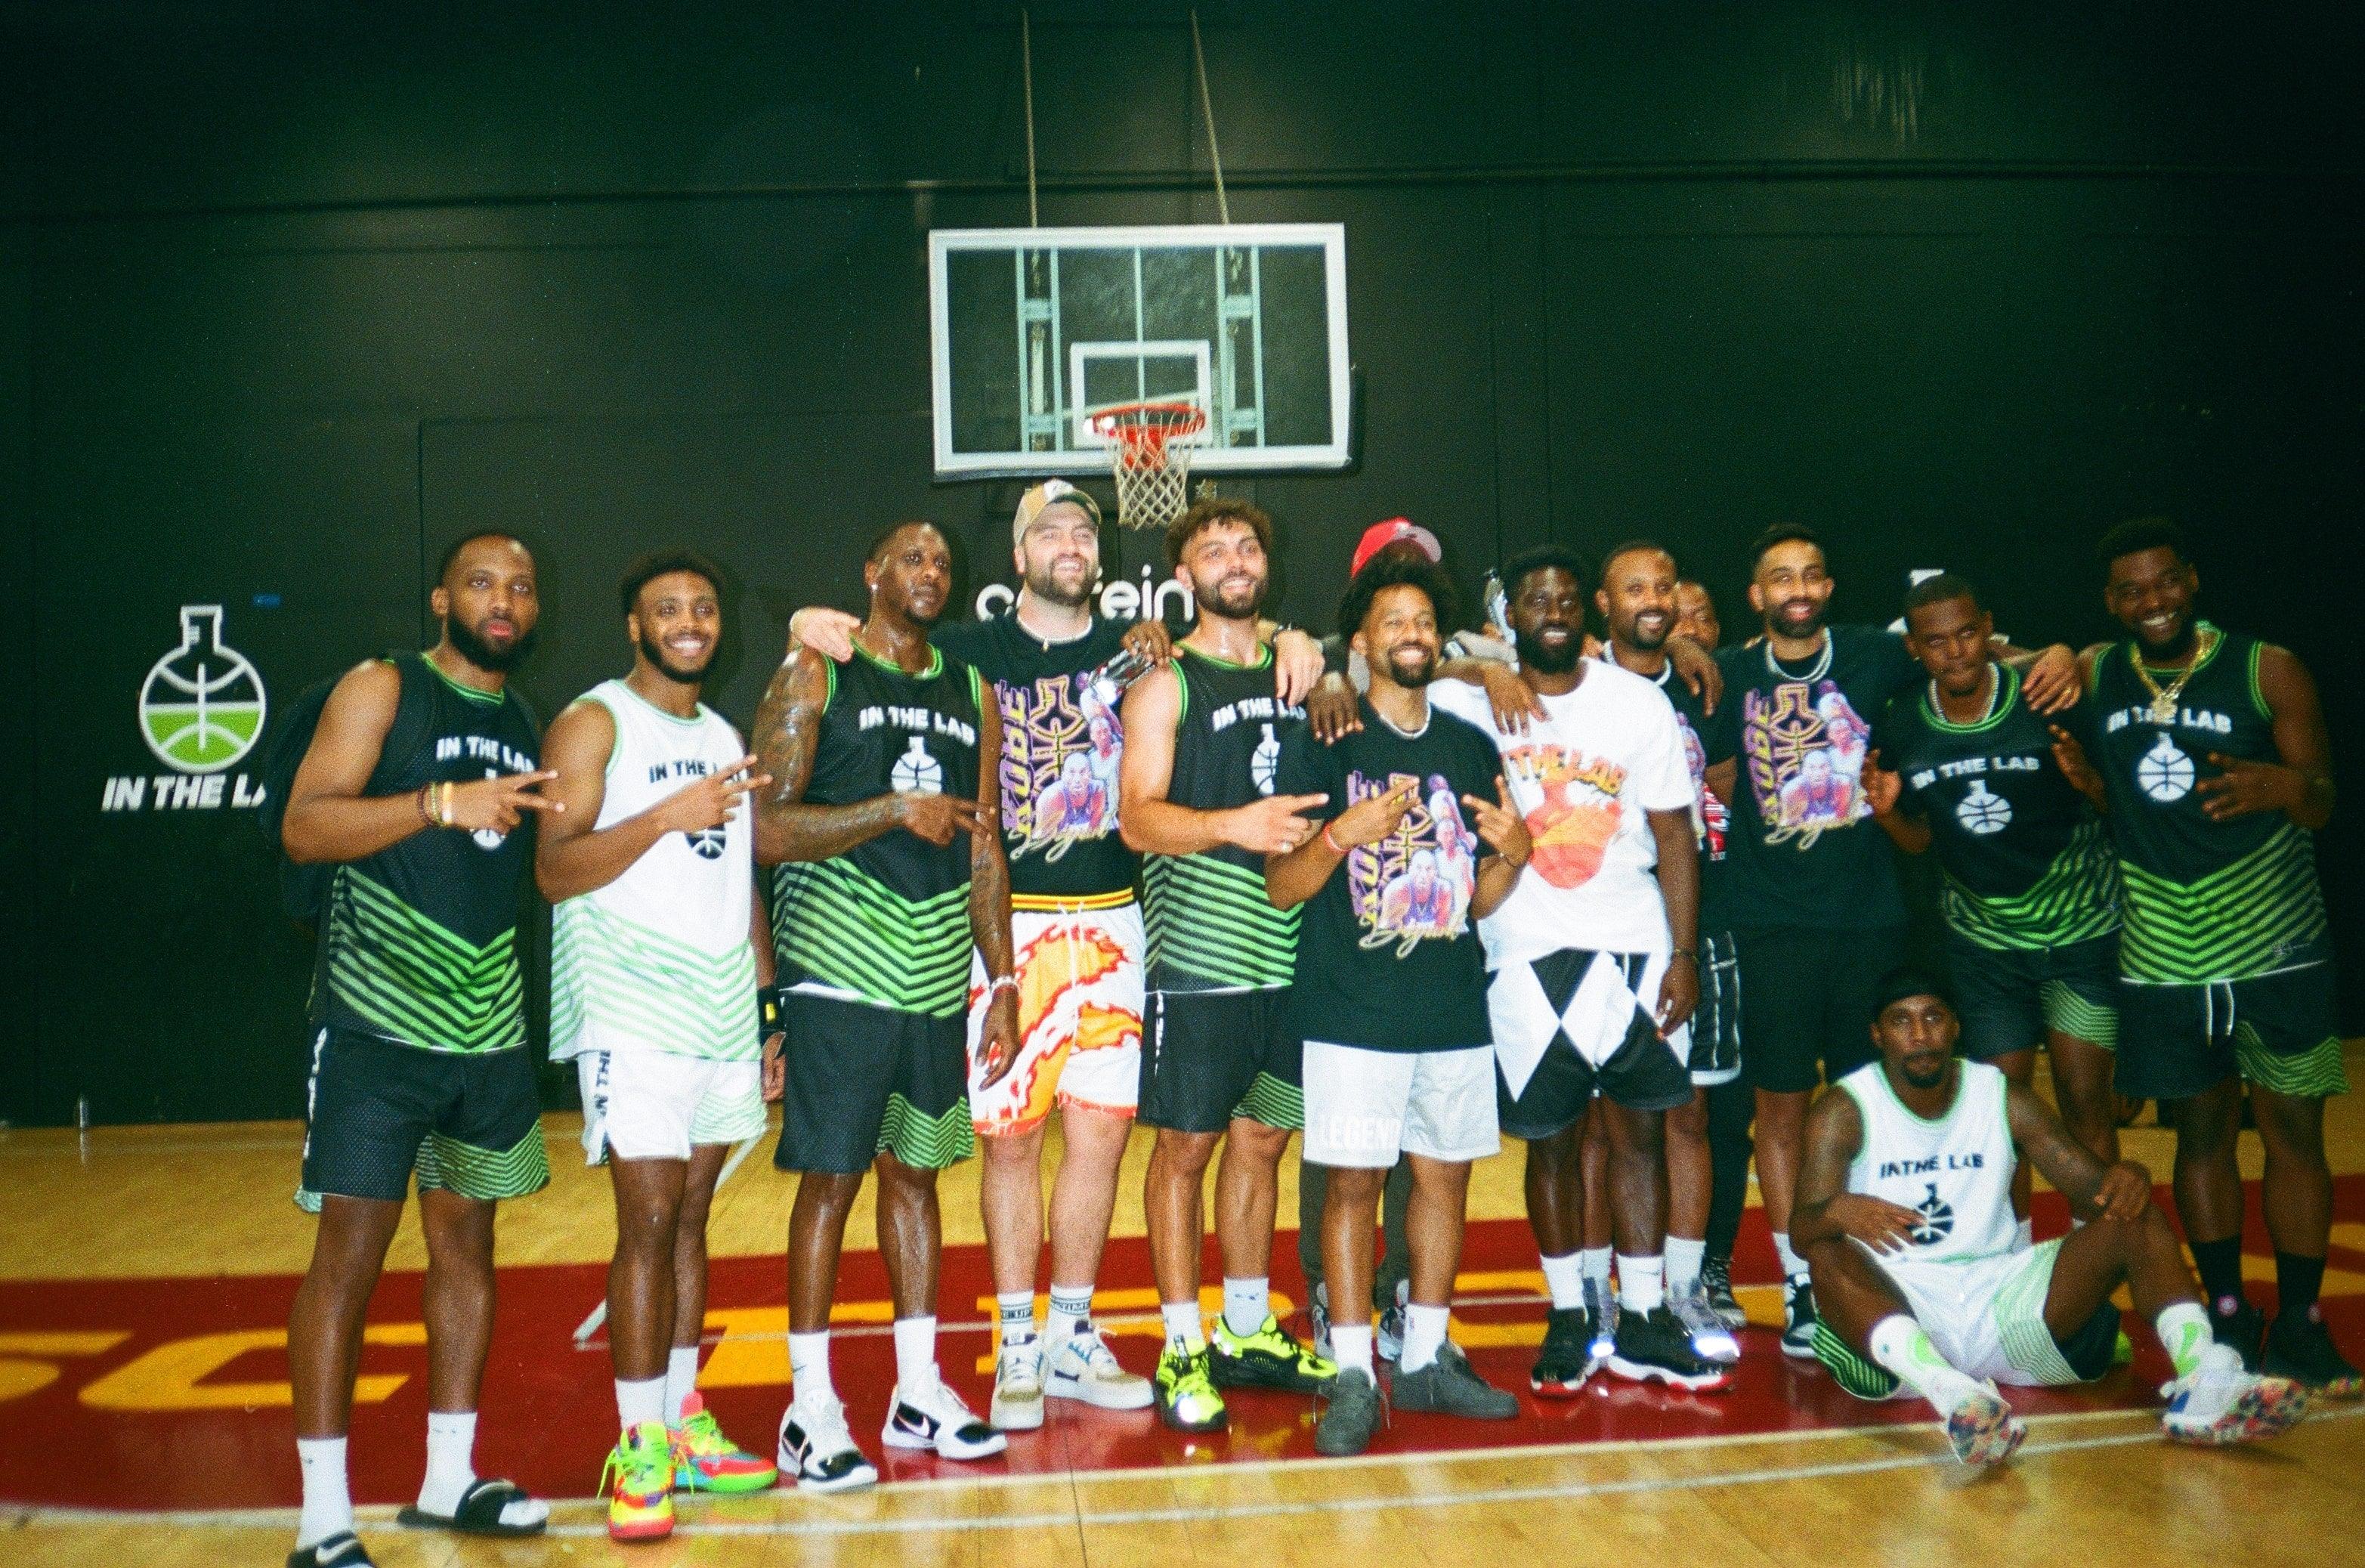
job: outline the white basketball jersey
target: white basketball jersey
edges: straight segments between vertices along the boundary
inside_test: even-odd
[[[743,801],[723,826],[692,834],[667,833],[609,885],[558,903],[554,912],[552,1054],[561,1058],[589,1050],[650,1049],[709,1058],[753,1058],[758,1048],[755,961],[750,941],[754,829],[751,807]],[[612,678],[586,695],[611,713],[616,734],[595,831],[635,816],[698,779],[730,767],[745,754],[736,729],[703,705],[690,720],[666,713]]]
[[[1864,1135],[1860,1151],[1850,1168],[1847,1189],[1915,1209],[1922,1217],[1902,1262],[1958,1262],[2008,1254],[2014,1247],[2016,1226],[2010,1192],[2016,1161],[2005,1103],[2007,1080],[1991,1065],[1962,1061],[1956,1095],[1945,1116],[1927,1121],[1907,1109],[1893,1092],[1881,1063],[1877,1060],[1844,1076],[1838,1084],[1857,1104]]]

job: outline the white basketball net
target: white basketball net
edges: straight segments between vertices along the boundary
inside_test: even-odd
[[[1191,439],[1205,427],[1205,412],[1186,404],[1154,403],[1125,406],[1088,417],[1088,427],[1109,446],[1122,527],[1163,530],[1187,510]]]

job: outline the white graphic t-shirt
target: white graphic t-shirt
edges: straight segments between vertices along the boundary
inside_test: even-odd
[[[1549,718],[1532,721],[1526,735],[1497,734],[1483,689],[1455,680],[1435,680],[1428,689],[1435,705],[1476,725],[1496,741],[1513,806],[1523,814],[1535,852],[1508,900],[1480,925],[1491,969],[1562,949],[1638,952],[1665,949],[1672,942],[1656,876],[1656,842],[1646,821],[1648,811],[1691,812],[1696,800],[1684,740],[1674,709],[1654,683],[1618,667],[1595,663],[1573,693],[1541,698]]]

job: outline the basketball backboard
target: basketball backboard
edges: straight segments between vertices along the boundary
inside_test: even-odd
[[[1116,405],[1151,400],[1193,402],[1208,416],[1190,458],[1194,471],[1344,467],[1350,460],[1344,230],[1335,223],[934,230],[930,237],[935,472],[941,478],[1073,473],[1106,463],[1102,441],[1083,427],[1087,416]]]

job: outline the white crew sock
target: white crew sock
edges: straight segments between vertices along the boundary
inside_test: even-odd
[[[1049,1290],[1048,1313],[1045,1334],[1048,1348],[1056,1352],[1090,1318],[1093,1293],[1092,1285],[1066,1287],[1054,1283]]]
[[[2070,1225],[2072,1232],[2085,1227],[2088,1222],[2085,1218],[2072,1215]]]
[[[1198,1303],[1193,1302],[1161,1303],[1160,1312],[1166,1336],[1166,1349],[1184,1353],[1194,1353],[1205,1348],[1203,1325]]]
[[[898,1388],[911,1394],[925,1391],[940,1381],[936,1354],[937,1318],[933,1315],[895,1320],[892,1327]]]
[[[662,1376],[644,1380],[616,1380],[614,1386],[621,1426],[626,1433],[645,1422],[663,1422],[667,1379]]]
[[[1773,1240],[1781,1270],[1787,1281],[1810,1272],[1807,1263],[1792,1249],[1788,1233],[1774,1233]]]
[[[1905,1386],[1930,1403],[1943,1417],[1950,1417],[1969,1396],[1986,1392],[1979,1385],[1944,1360],[1914,1318],[1900,1313],[1889,1316],[1875,1326],[1869,1337],[1868,1348],[1875,1361],[1896,1376]]]
[[[1270,1312],[1268,1278],[1237,1279],[1227,1277],[1224,1281],[1224,1322],[1235,1336],[1245,1337],[1258,1333]]]
[[[1641,1257],[1620,1255],[1617,1260],[1620,1307],[1626,1311],[1646,1315],[1663,1305],[1664,1300],[1663,1259],[1659,1256]]]
[[[1583,1277],[1594,1284],[1602,1300],[1608,1300],[1614,1251],[1608,1246],[1597,1249],[1584,1249],[1579,1254]]]
[[[701,1352],[700,1346],[673,1346],[669,1351],[665,1384],[665,1422],[670,1429],[681,1426],[686,1401],[695,1389]]]
[[[2201,1365],[2206,1352],[2215,1344],[2207,1309],[2197,1302],[2175,1302],[2161,1310],[2155,1319],[2155,1328],[2179,1378],[2188,1375]]]
[[[1435,1361],[1446,1341],[1451,1309],[1446,1305],[1429,1305],[1415,1302],[1406,1307],[1406,1323],[1398,1366],[1398,1375],[1418,1372]]]
[[[2034,1245],[2033,1218],[2023,1217],[2016,1221],[2013,1250],[2020,1251],[2030,1249]]]
[[[1688,1293],[1698,1285],[1706,1251],[1706,1240],[1669,1236],[1664,1240],[1664,1283],[1667,1294],[1681,1295]]]
[[[1332,1358],[1342,1372],[1351,1367],[1360,1369],[1368,1376],[1376,1378],[1373,1357],[1373,1329],[1372,1324],[1346,1325],[1334,1322],[1331,1326]]]
[[[299,1551],[334,1535],[353,1530],[353,1516],[349,1492],[347,1468],[347,1438],[297,1439],[297,1447],[302,1478],[302,1505],[297,1543]]]
[[[1556,1310],[1571,1310],[1582,1307],[1584,1304],[1582,1291],[1583,1272],[1578,1252],[1555,1257],[1548,1256],[1541,1258],[1541,1270],[1545,1279],[1552,1308]]]
[[[1038,1334],[1034,1316],[1034,1295],[1031,1290],[997,1294],[996,1300],[1001,1341],[1005,1346],[1026,1344],[1036,1339]]]
[[[476,1478],[471,1459],[477,1418],[476,1412],[430,1412],[427,1418],[426,1472],[419,1499],[420,1510],[441,1518],[454,1514],[461,1497]]]
[[[810,1397],[815,1400],[835,1398],[831,1372],[829,1330],[825,1329],[804,1333],[791,1332],[787,1338],[792,1376],[792,1398],[801,1400]]]

